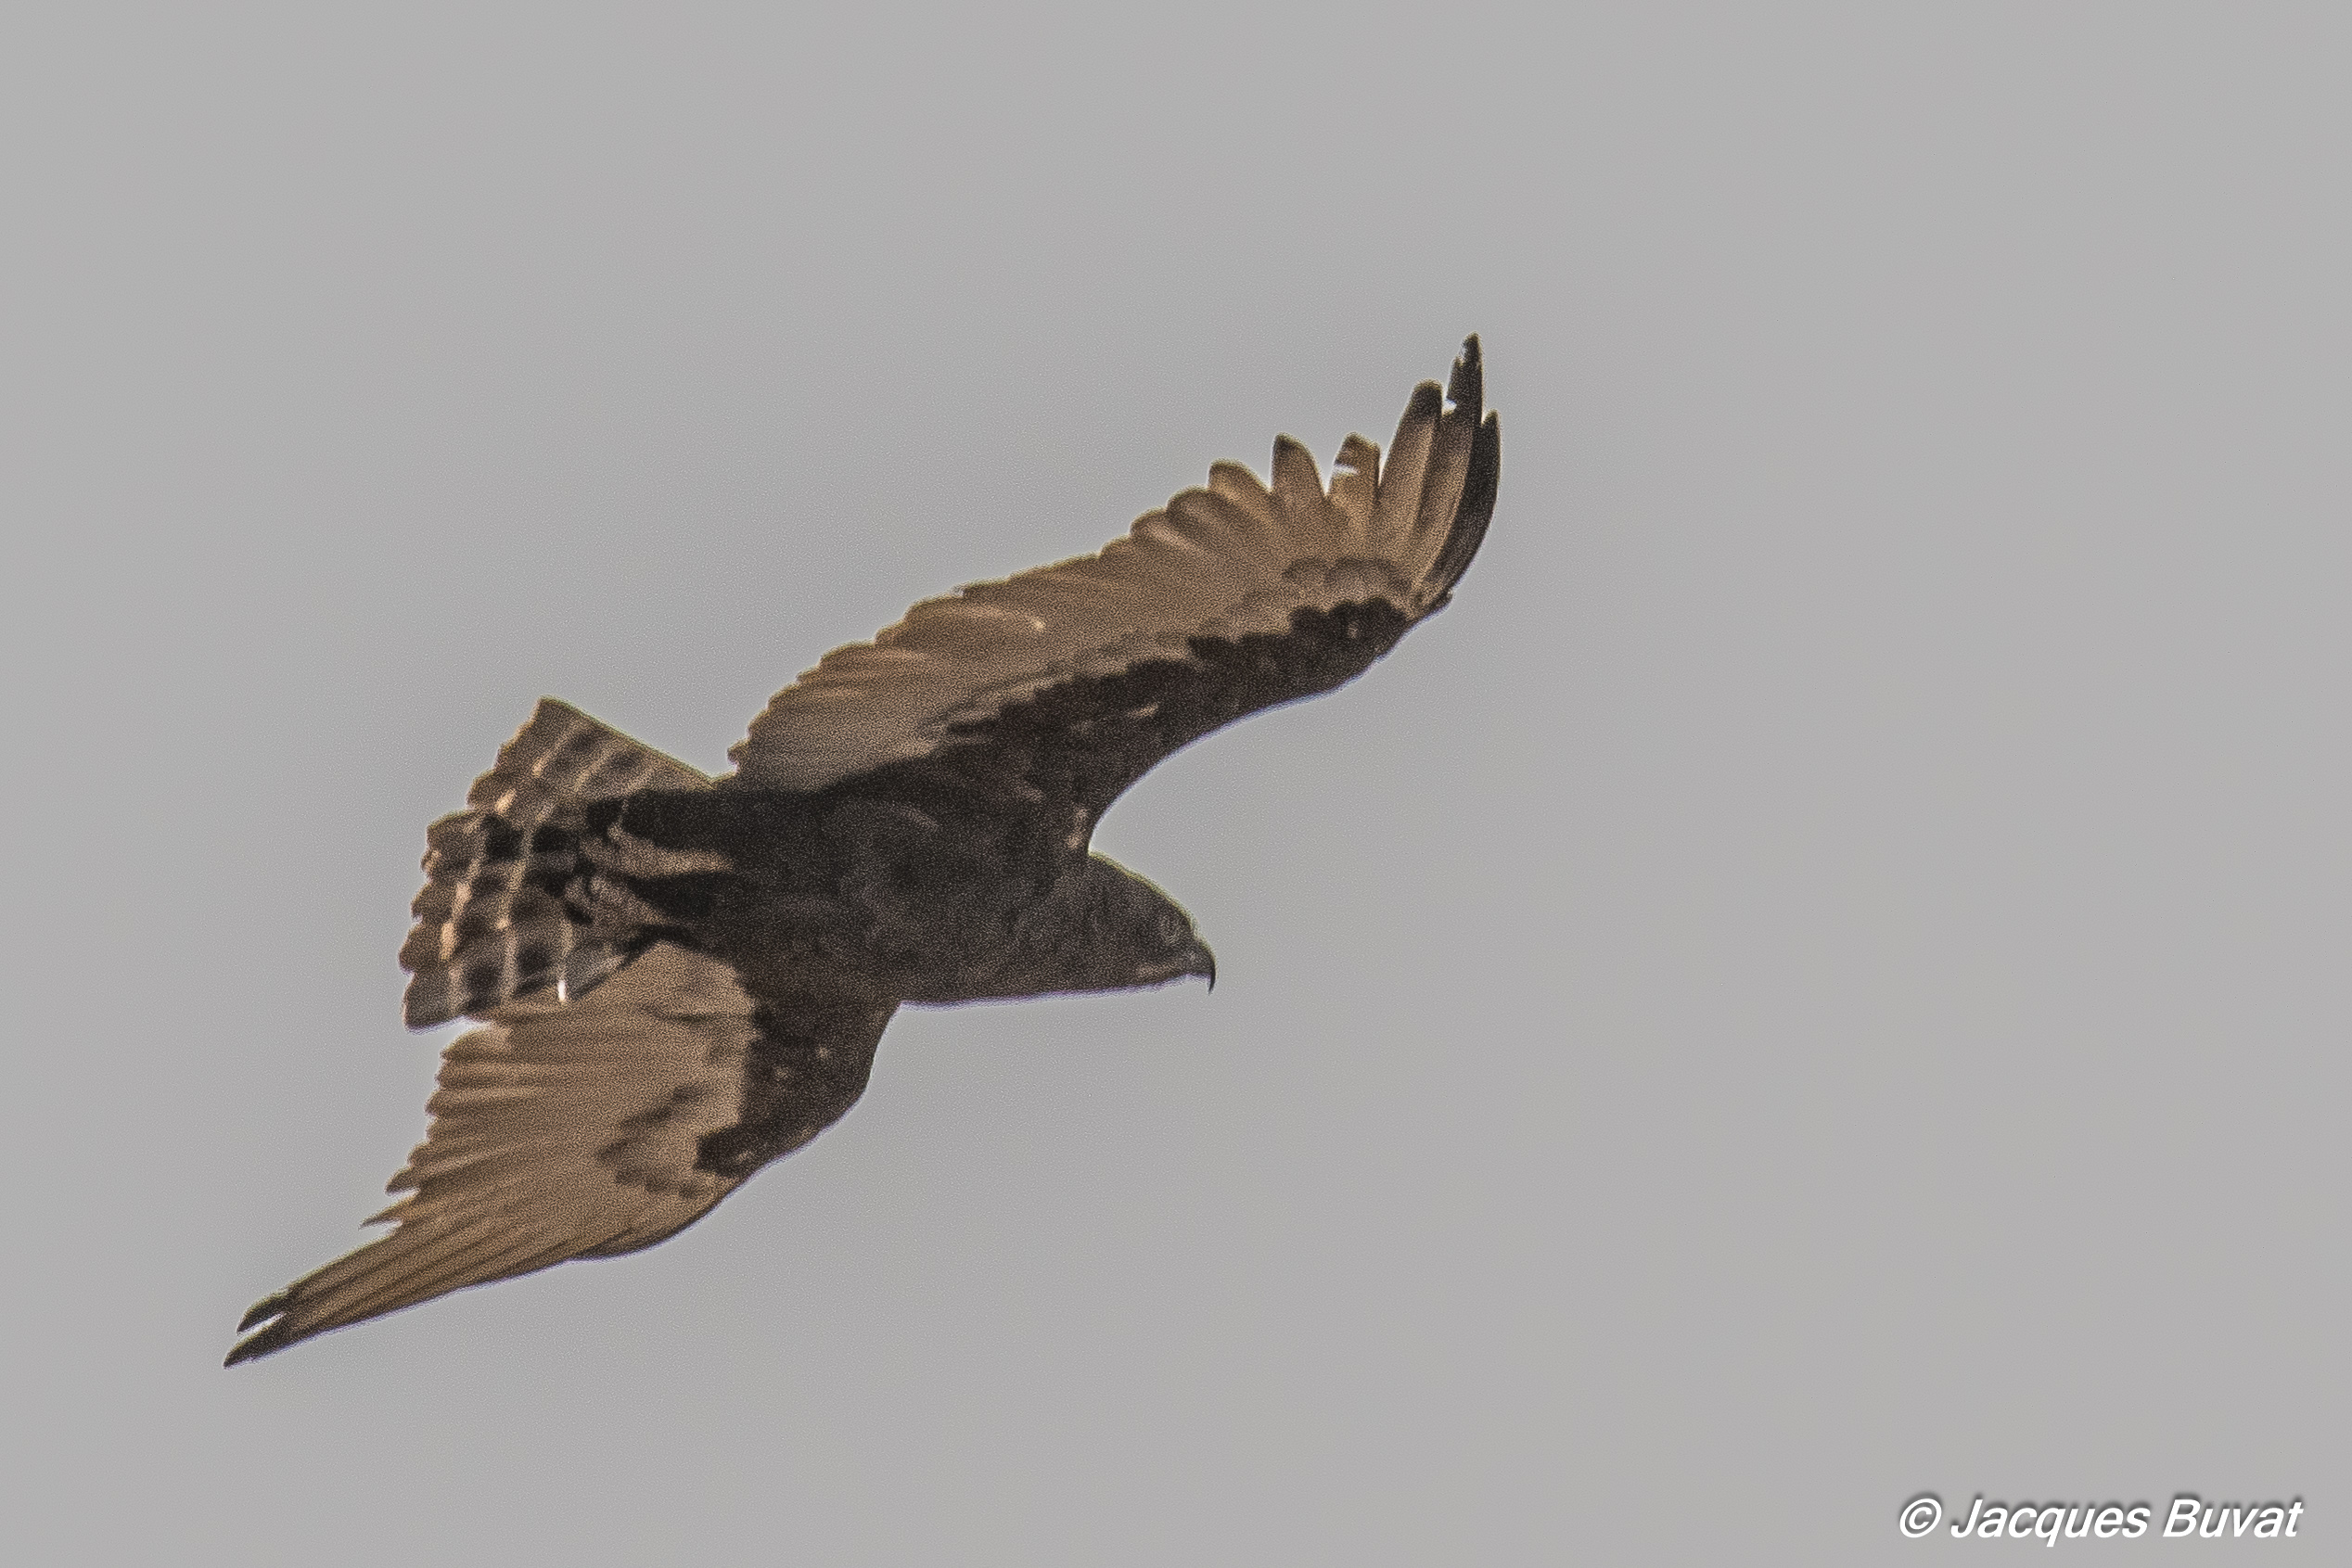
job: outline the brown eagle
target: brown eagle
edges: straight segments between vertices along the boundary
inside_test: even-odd
[[[1153,885],[1088,848],[1104,809],[1161,758],[1243,715],[1342,685],[1442,606],[1481,543],[1498,491],[1501,427],[1482,406],[1480,348],[1473,336],[1441,388],[1415,388],[1388,452],[1350,435],[1327,488],[1300,443],[1276,440],[1270,485],[1226,463],[1098,553],[924,602],[872,641],[837,649],[774,697],[730,755],[737,771],[716,780],[547,698],[454,813],[430,826],[415,928],[401,951],[410,1026],[479,1020],[446,1048],[426,1140],[389,1185],[390,1231],[259,1303],[243,1319],[229,1365],[467,1286],[648,1246],[690,1225],[763,1166],[800,1147],[846,1113],[865,1088],[880,1037],[898,1006],[1139,988],[1216,970],[1188,915]]]

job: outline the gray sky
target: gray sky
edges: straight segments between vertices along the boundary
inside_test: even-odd
[[[2346,1301],[2352,302],[2340,6],[1583,6],[872,13],[854,22],[696,6],[582,21],[582,7],[16,7],[0,25],[0,423],[13,842],[6,1003],[6,1516],[43,1562],[1066,1563],[1885,1561],[1967,1550],[1898,1538],[1903,1501],[2304,1500],[2299,1559],[2344,1549]],[[670,1244],[456,1296],[229,1373],[217,1365],[246,1305],[348,1248],[414,1141],[443,1032],[403,1034],[395,962],[423,835],[546,693],[708,768],[793,673],[932,592],[1095,547],[1223,456],[1264,465],[1272,436],[1377,438],[1475,328],[1507,427],[1501,507],[1453,607],[1345,693],[1246,722],[1163,766],[1110,815],[1097,843],[1182,899],[1220,954],[1219,988],[901,1014],[850,1116]]]

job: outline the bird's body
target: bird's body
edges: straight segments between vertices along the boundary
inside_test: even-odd
[[[872,643],[837,650],[774,699],[734,754],[739,771],[717,781],[548,698],[454,813],[430,828],[415,928],[403,950],[413,1027],[469,1016],[486,1024],[448,1047],[428,1139],[392,1182],[394,1230],[254,1307],[230,1364],[469,1284],[651,1244],[692,1222],[756,1169],[814,1138],[863,1093],[881,1033],[898,1006],[1124,988],[1215,972],[1188,916],[1154,886],[1089,849],[1093,827],[1118,795],[1164,756],[1235,718],[1352,680],[1444,601],[1483,536],[1500,470],[1499,424],[1484,416],[1476,338],[1454,368],[1450,409],[1433,382],[1416,389],[1383,471],[1378,448],[1351,436],[1328,491],[1296,442],[1277,442],[1272,487],[1228,464],[1101,553],[925,603]]]

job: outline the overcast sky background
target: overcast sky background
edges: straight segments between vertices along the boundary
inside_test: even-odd
[[[9,809],[2,1502],[25,1562],[309,1563],[1875,1562],[1988,1549],[1898,1539],[1904,1500],[2304,1500],[2301,1561],[2346,1539],[2346,937],[2352,937],[2352,289],[2341,6],[1876,5],[935,10],[797,15],[783,7],[13,6],[0,25],[0,409]],[[901,1014],[860,1107],[673,1243],[450,1298],[228,1373],[218,1366],[247,1304],[350,1248],[422,1126],[441,1032],[403,1032],[396,965],[423,835],[546,693],[709,769],[792,674],[943,588],[1094,548],[1220,459],[1374,436],[1476,329],[1506,432],[1500,509],[1456,603],[1355,687],[1222,733],[1157,770],[1105,822],[1097,845],[1174,892],[1219,951],[1220,988]]]

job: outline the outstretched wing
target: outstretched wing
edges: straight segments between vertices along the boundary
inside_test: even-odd
[[[871,642],[837,649],[774,698],[733,753],[743,783],[808,791],[892,766],[918,763],[1016,774],[1095,813],[1163,756],[1210,730],[1254,710],[1330,689],[1359,673],[1442,604],[1478,548],[1493,507],[1501,466],[1499,418],[1482,413],[1482,369],[1475,336],[1455,363],[1448,390],[1425,382],[1412,393],[1384,465],[1378,447],[1351,435],[1326,491],[1308,451],[1285,436],[1275,442],[1271,489],[1240,465],[1215,465],[1208,489],[1186,490],[1100,552],[925,602]]]
[[[846,1112],[864,1089],[880,1036],[896,1007],[888,999],[764,983],[755,997],[729,966],[663,942],[649,949],[592,992],[567,1004],[543,992],[492,1010],[488,1026],[461,1035],[445,1051],[428,1137],[387,1190],[403,1196],[377,1217],[395,1230],[255,1306],[238,1331],[264,1324],[231,1350],[229,1365],[470,1285],[531,1272],[574,1257],[616,1256],[650,1245],[693,1223],[762,1165],[804,1144]]]

